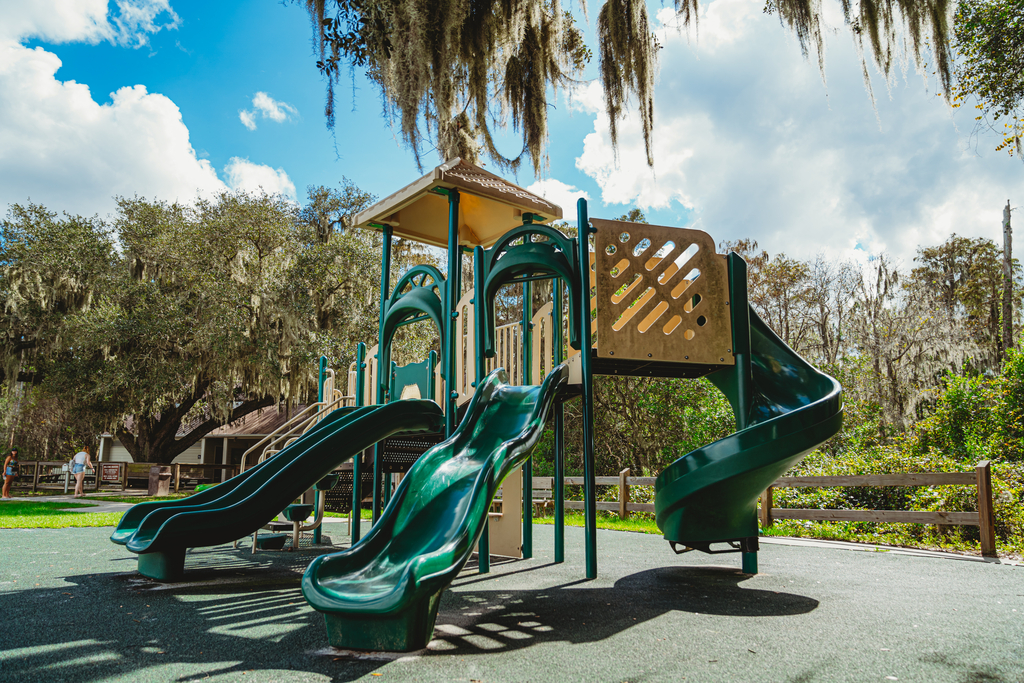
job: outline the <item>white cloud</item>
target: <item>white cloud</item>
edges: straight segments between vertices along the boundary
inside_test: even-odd
[[[290,104],[276,100],[266,93],[259,90],[252,99],[253,110],[240,110],[239,116],[242,123],[250,130],[256,130],[256,117],[267,119],[280,123],[298,115],[298,110]]]
[[[582,197],[589,202],[591,197],[585,192],[556,179],[551,178],[537,181],[524,189],[554,203],[562,208],[564,220],[575,221],[575,209],[577,200]]]
[[[31,36],[55,42],[112,40],[123,45],[137,45],[161,25],[156,23],[161,11],[177,20],[166,2],[119,2],[113,16],[107,14],[107,3],[96,0],[55,0],[51,2],[6,3],[0,7],[0,127],[0,215],[10,203],[38,202],[54,210],[87,215],[113,212],[115,195],[137,195],[171,201],[191,201],[198,193],[206,195],[230,189],[207,160],[198,158],[180,110],[167,96],[149,92],[144,85],[124,86],[110,95],[110,103],[99,105],[86,85],[56,78],[62,60],[40,47],[29,49],[19,43]],[[233,186],[241,187],[264,171],[266,189],[294,194],[294,186],[284,172],[246,161],[244,168],[232,163],[225,170]]]
[[[296,187],[282,168],[273,169],[265,165],[252,163],[247,159],[236,157],[232,157],[224,170],[228,184],[232,190],[242,190],[252,192],[262,190],[270,194],[280,194],[295,201],[296,196]]]
[[[638,117],[630,116],[620,123],[618,159],[611,148],[601,86],[593,83],[573,94],[572,105],[594,117],[594,130],[586,136],[576,167],[597,181],[605,204],[623,204],[680,216],[719,239],[755,238],[770,252],[809,258],[821,250],[836,256],[883,250],[909,264],[918,246],[942,242],[953,230],[962,235],[983,235],[999,240],[999,208],[1019,189],[1024,167],[979,145],[981,156],[966,148],[940,98],[928,92],[918,76],[908,75],[905,83],[893,83],[891,98],[885,98],[883,85],[876,84],[877,116],[864,89],[857,58],[844,31],[831,38],[827,90],[814,63],[802,59],[797,41],[780,27],[776,18],[762,15],[762,0],[715,0],[702,7],[699,42],[691,44],[673,28],[659,29],[661,72],[656,92],[654,170],[647,168]],[[674,21],[670,8],[658,17]]]
[[[53,76],[62,63],[56,56],[39,48],[32,50],[10,43],[0,43],[0,129],[0,205],[28,200],[77,213],[105,213],[113,208],[112,196],[134,194],[186,201],[199,192],[215,192],[226,188],[208,162],[197,158],[177,105],[163,95],[149,93],[143,85],[121,88],[111,95],[111,103],[100,105],[93,99],[88,87],[73,81],[61,82]]]
[[[108,41],[120,45],[139,47],[148,44],[148,35],[166,29],[176,29],[181,22],[167,0],[116,0],[116,12],[110,12],[107,0],[50,0],[6,3],[0,14],[4,18],[0,23],[0,40],[23,41],[32,37],[54,43],[83,42],[95,44],[101,41]]]
[[[239,111],[239,117],[241,121],[246,128],[250,130],[255,130],[257,126],[254,117],[252,113],[246,110]]]

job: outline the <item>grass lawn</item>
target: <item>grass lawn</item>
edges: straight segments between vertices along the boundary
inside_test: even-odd
[[[124,513],[87,513],[71,512],[69,508],[86,508],[95,506],[87,503],[25,501],[15,500],[0,503],[0,528],[8,529],[21,528],[52,528],[116,526]]]
[[[324,511],[324,517],[344,518],[348,518],[350,513],[341,513],[328,511]],[[368,520],[372,519],[372,510],[364,509],[361,512],[361,520]]]
[[[661,535],[654,520],[643,519],[633,515],[624,521],[616,515],[609,514],[605,511],[597,511],[597,528]],[[584,527],[584,517],[581,511],[565,510],[565,526]],[[535,517],[533,523],[554,525],[554,516]]]

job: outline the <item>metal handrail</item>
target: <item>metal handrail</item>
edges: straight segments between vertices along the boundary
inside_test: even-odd
[[[271,456],[281,451],[304,434],[322,419],[322,417],[340,406],[338,404],[344,401],[346,397],[342,397],[324,405],[323,412],[305,418],[305,424],[301,425],[295,425],[290,429],[285,432],[277,431],[278,436],[269,443],[265,448],[257,463],[262,462]],[[283,439],[288,439],[282,447],[276,450],[270,450]],[[302,430],[299,435],[295,436],[292,434],[297,428]],[[323,405],[321,401],[313,405]]]
[[[244,472],[246,468],[246,462],[248,455],[265,444],[302,417],[309,411],[322,405],[320,401],[309,405],[299,413],[293,417],[276,430],[262,439],[244,452],[241,461],[240,472]],[[286,430],[291,432],[291,429]]]

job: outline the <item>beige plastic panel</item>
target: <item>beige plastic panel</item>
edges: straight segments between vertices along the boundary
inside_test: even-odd
[[[509,474],[503,482],[492,504],[488,527],[489,533],[489,548],[491,555],[518,558],[522,558],[522,468],[520,467]]]
[[[597,353],[603,358],[668,362],[733,365],[731,320],[729,305],[727,264],[724,256],[716,253],[713,239],[703,231],[602,219],[591,219],[595,234],[595,267],[597,314]]]

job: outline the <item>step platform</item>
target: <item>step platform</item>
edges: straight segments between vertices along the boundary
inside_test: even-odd
[[[283,533],[272,533],[259,535],[256,542],[256,547],[261,550],[281,550],[291,535]]]

